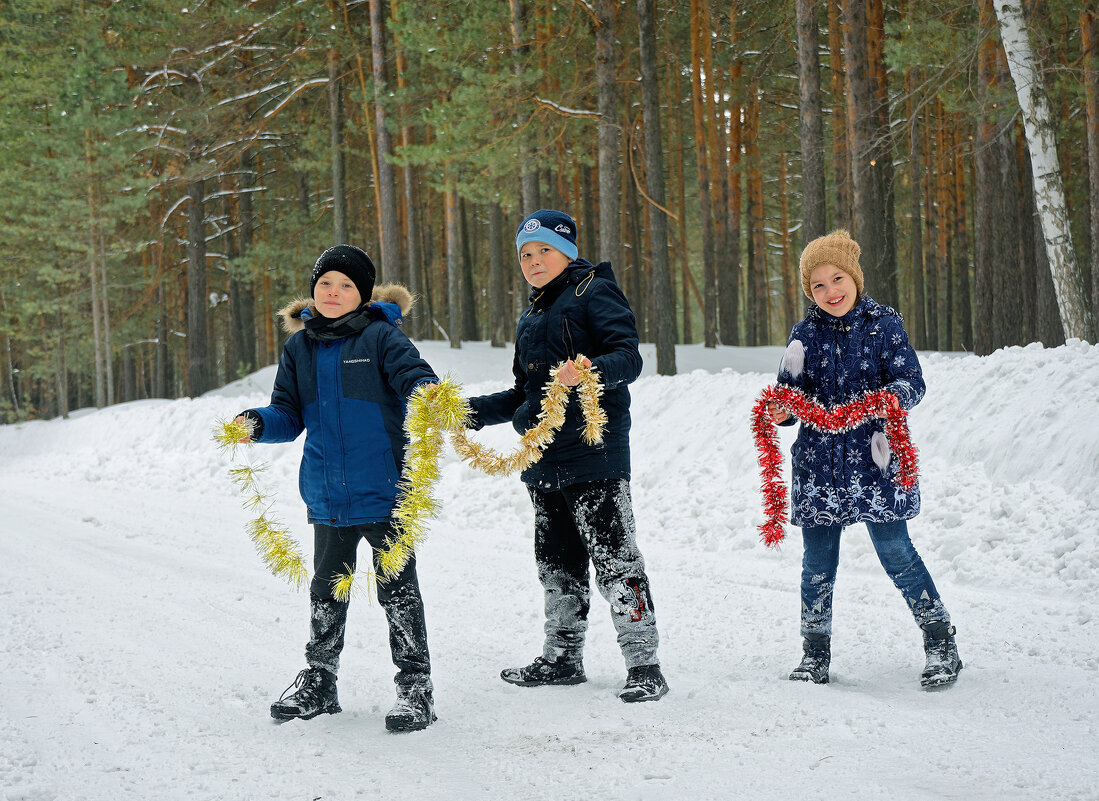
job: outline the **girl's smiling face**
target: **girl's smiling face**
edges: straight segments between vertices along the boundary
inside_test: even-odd
[[[815,301],[820,308],[832,316],[841,317],[853,309],[858,300],[858,292],[854,282],[850,275],[833,264],[825,263],[814,268],[810,275],[810,287]]]
[[[361,296],[355,284],[349,277],[342,273],[334,270],[330,270],[322,275],[318,280],[315,286],[313,296],[316,306],[317,312],[326,318],[338,318],[358,308],[362,301]]]

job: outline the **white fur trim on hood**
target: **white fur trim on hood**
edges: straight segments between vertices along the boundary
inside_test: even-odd
[[[370,303],[378,303],[382,302],[393,303],[400,307],[402,316],[407,315],[415,302],[415,296],[403,285],[393,283],[374,286]],[[292,334],[304,329],[304,324],[300,317],[302,311],[308,308],[313,316],[317,314],[314,301],[300,296],[286,304],[278,313],[283,330]]]

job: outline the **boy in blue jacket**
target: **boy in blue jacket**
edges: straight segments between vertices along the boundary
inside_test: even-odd
[[[306,432],[298,485],[315,531],[314,576],[310,584],[311,636],[305,650],[307,666],[270,710],[275,720],[308,719],[324,713],[340,713],[336,684],[348,605],[332,596],[336,576],[354,569],[359,539],[366,539],[376,557],[393,531],[391,517],[404,460],[405,436],[403,428],[406,400],[419,385],[437,383],[437,376],[397,326],[413,300],[407,290],[395,284],[374,289],[375,269],[367,253],[352,245],[338,245],[323,252],[311,272],[311,301],[296,300],[279,312],[285,329],[292,333],[283,350],[269,406],[243,411],[238,418],[250,422],[253,442],[287,442]],[[422,730],[436,719],[423,605],[413,556],[398,577],[377,585],[377,598],[387,617],[392,658],[396,668],[397,701],[384,720],[389,731]]]
[[[526,666],[503,669],[501,679],[518,686],[567,685],[586,681],[582,658],[590,602],[589,561],[594,565],[597,586],[609,605],[629,675],[619,696],[624,702],[656,701],[669,691],[657,658],[658,634],[644,561],[637,546],[629,482],[630,383],[638,377],[642,365],[634,316],[607,262],[595,266],[578,257],[575,221],[560,211],[542,209],[528,216],[515,234],[520,268],[531,287],[530,304],[518,322],[513,369],[516,384],[506,391],[470,399],[473,429],[509,421],[521,433],[536,425],[543,391],[556,364],[585,355],[584,365],[594,369],[603,385],[602,405],[608,420],[602,445],[590,446],[581,440],[582,415],[576,392],[570,395],[564,423],[540,460],[521,474],[533,501],[535,516],[535,557],[545,600],[545,639],[543,653]],[[565,386],[577,385],[580,375],[571,360],[557,374]]]

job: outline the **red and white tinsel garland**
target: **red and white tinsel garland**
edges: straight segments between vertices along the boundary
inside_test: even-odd
[[[910,491],[918,481],[917,452],[911,441],[907,421],[907,411],[901,407],[896,396],[887,390],[866,393],[862,398],[829,410],[799,390],[788,386],[774,385],[764,389],[753,407],[751,425],[761,469],[762,489],[766,519],[760,527],[762,541],[768,546],[776,546],[785,538],[784,524],[788,522],[787,497],[788,491],[782,480],[782,457],[776,423],[767,410],[768,404],[775,403],[807,425],[822,432],[839,434],[853,429],[874,418],[884,417],[886,434],[891,450],[898,457],[899,469],[894,481],[904,490]]]

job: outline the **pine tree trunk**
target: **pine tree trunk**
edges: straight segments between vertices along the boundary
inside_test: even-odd
[[[616,71],[615,18],[619,4],[613,0],[595,0],[595,10],[598,27],[596,34],[596,74],[599,118],[598,127],[599,223],[599,261],[608,261],[618,267],[622,257],[620,185],[620,168],[621,148]]]
[[[477,323],[477,307],[473,274],[474,257],[472,252],[473,238],[469,235],[468,210],[468,202],[459,197],[457,201],[458,205],[461,265],[462,307],[462,332],[461,337],[463,341],[475,341],[480,339]]]
[[[238,374],[248,374],[259,367],[259,353],[255,312],[256,299],[251,272],[242,276],[234,272],[233,283],[236,289],[231,285],[230,296],[233,301],[232,309],[238,322],[233,334],[239,338],[238,351],[240,360],[234,366]],[[239,255],[243,259],[251,252],[255,235],[254,191],[256,184],[255,164],[251,149],[244,149],[239,158],[240,173],[239,184],[240,190],[238,207],[240,220]]]
[[[712,146],[708,140],[704,99],[701,37],[710,37],[710,30],[699,25],[702,14],[699,0],[691,0],[691,14],[690,37],[692,104],[694,127],[699,204],[704,285],[703,340],[705,347],[711,348],[717,345],[717,281],[715,261],[714,221],[712,212],[710,178],[710,151]],[[714,64],[707,63],[706,70],[712,81],[714,74]]]
[[[996,40],[985,35],[978,54],[977,83],[977,98],[980,110],[975,143],[976,175],[976,241],[974,271],[974,351],[980,355],[990,354],[994,350],[993,323],[995,297],[993,287],[996,258],[998,227],[1002,222],[996,210],[1000,195],[998,178],[999,172],[997,154],[995,146],[997,121],[992,109],[991,92],[997,81],[996,62]],[[980,29],[985,32],[995,25],[991,0],[980,0]]]
[[[1099,340],[1099,14],[1093,8],[1081,12],[1081,21],[1086,107],[1086,134],[1089,171],[1089,196],[1090,246],[1092,332],[1091,341]]]
[[[328,93],[332,181],[333,227],[333,244],[347,243],[349,236],[347,216],[347,205],[345,181],[345,166],[343,140],[344,117],[338,54],[333,48],[328,54]]]
[[[828,6],[830,89],[834,104],[832,111],[833,166],[835,190],[835,217],[837,227],[851,230],[854,226],[851,192],[851,173],[850,134],[846,101],[846,77],[844,68],[843,31],[841,0],[826,0]]]
[[[400,257],[395,171],[392,161],[393,145],[387,122],[386,99],[388,94],[386,64],[386,16],[384,12],[384,0],[369,0],[370,14],[372,66],[377,153],[378,180],[380,203],[380,249],[381,261],[387,274],[400,283],[407,284],[408,272]]]
[[[1078,269],[1062,184],[1052,121],[1047,98],[1033,56],[1019,0],[995,0],[994,5],[1009,66],[1016,88],[1032,164],[1034,193],[1065,337],[1087,339],[1092,333],[1090,313],[1084,300],[1083,283]]]
[[[208,352],[207,321],[208,298],[206,272],[206,253],[204,219],[204,180],[198,179],[187,182],[187,190],[190,200],[187,211],[188,228],[187,247],[188,260],[187,281],[187,319],[188,395],[196,398],[211,388]]]
[[[826,203],[823,152],[824,148],[821,100],[821,82],[819,56],[819,32],[817,14],[819,0],[795,0],[799,83],[799,104],[800,144],[802,167],[802,227],[801,240],[803,246],[826,233]]]
[[[458,211],[458,197],[456,189],[447,189],[445,193],[445,221],[447,252],[446,260],[447,268],[448,333],[451,348],[460,348],[462,340],[461,334],[462,326],[462,275],[461,266],[460,223]]]
[[[508,337],[510,314],[508,313],[507,292],[508,283],[505,279],[504,256],[502,250],[505,238],[503,218],[503,210],[499,203],[491,203],[489,209],[489,271],[490,339],[492,347],[505,347]]]
[[[866,276],[867,291],[888,304],[895,293],[891,287],[895,280],[895,264],[888,264],[887,217],[877,163],[880,151],[877,141],[879,133],[877,103],[870,73],[868,26],[866,0],[844,0],[844,64],[847,75],[849,124],[852,135],[851,160],[852,195],[855,236],[861,247],[860,263]]]
[[[916,106],[915,91],[919,81],[918,71],[914,67],[906,72],[906,100],[908,116],[910,156],[909,161],[910,183],[910,226],[909,230],[911,263],[910,302],[903,311],[911,315],[910,331],[915,348],[927,348],[925,302],[924,259],[922,236],[923,221],[921,202],[921,186],[924,169],[922,147],[922,130],[920,117]]]
[[[748,236],[748,260],[747,283],[748,287],[747,346],[757,346],[770,344],[770,296],[767,260],[763,180],[759,139],[761,129],[759,88],[757,82],[753,81],[746,110],[745,146]]]
[[[676,375],[675,339],[676,335],[675,309],[676,299],[669,271],[663,148],[661,129],[658,70],[659,56],[655,32],[655,0],[637,0],[643,117],[644,121],[646,163],[646,186],[648,197],[650,246],[649,250],[655,302],[655,337],[658,375]]]
[[[952,241],[953,255],[952,263],[954,277],[952,319],[954,323],[953,349],[971,350],[973,346],[972,327],[972,309],[970,297],[970,265],[969,252],[968,205],[966,185],[966,141],[961,123],[961,115],[955,114],[954,118],[954,166],[953,171],[954,177],[955,223]]]
[[[741,93],[739,87],[742,70],[740,62],[736,59],[730,67],[729,80],[730,90],[728,161],[724,166],[728,200],[725,239],[728,243],[727,253],[717,260],[719,331],[720,341],[726,345],[737,345],[741,344],[740,325],[742,263],[741,239],[743,202],[741,175]],[[735,15],[731,22],[735,34]]]

